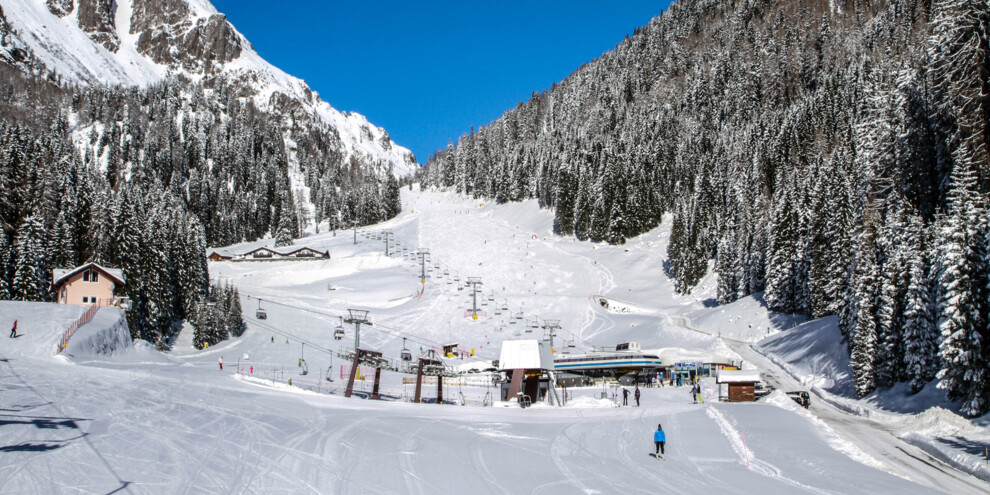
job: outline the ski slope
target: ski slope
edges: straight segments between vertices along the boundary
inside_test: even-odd
[[[570,389],[567,407],[535,406],[529,409],[482,407],[492,389],[480,373],[443,388],[449,405],[409,403],[411,388],[397,372],[382,376],[384,401],[342,398],[341,361],[327,352],[353,346],[353,326],[345,324],[346,338],[335,342],[331,333],[348,308],[367,310],[374,325],[361,327],[361,345],[397,359],[404,344],[414,352],[454,341],[478,356],[448,361],[458,368],[485,368],[505,339],[540,338],[542,329],[529,333],[507,316],[561,320],[560,342],[574,340],[575,352],[635,339],[647,349],[672,348],[737,356],[766,333],[777,334],[800,321],[760,312],[758,298],[723,307],[710,307],[704,287],[691,296],[676,296],[660,267],[668,233],[663,227],[620,246],[605,246],[552,236],[552,217],[532,202],[493,206],[447,193],[403,189],[404,213],[388,222],[355,232],[312,232],[296,243],[331,251],[327,261],[210,263],[211,276],[239,287],[248,327],[246,334],[201,351],[193,349],[191,330],[186,328],[170,353],[158,353],[139,341],[106,354],[81,352],[71,357],[54,357],[54,342],[82,310],[64,306],[0,302],[0,329],[16,318],[25,337],[0,342],[0,432],[0,493],[670,493],[716,491],[739,493],[986,493],[978,479],[947,488],[868,452],[780,394],[755,404],[692,403],[687,387],[643,388],[641,407],[615,407],[610,399],[618,390],[600,386]],[[495,297],[478,320],[465,316],[470,294],[452,282],[454,278],[481,277],[481,293]],[[666,461],[653,458],[652,433],[661,422],[668,437]],[[421,285],[419,263],[409,252],[429,248],[435,271]],[[385,255],[385,243],[368,236],[385,230],[393,232],[399,254]],[[253,318],[259,303],[269,315],[264,321]],[[862,427],[861,436],[890,435]],[[494,309],[503,302],[511,309],[497,316]],[[357,382],[359,391],[371,390],[369,381]],[[298,359],[304,358],[309,372],[303,376]],[[433,399],[436,390],[425,386],[424,395]],[[230,247],[239,251],[265,242]],[[93,325],[113,326],[114,318]]]

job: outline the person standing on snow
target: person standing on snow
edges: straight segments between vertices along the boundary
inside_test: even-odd
[[[222,355],[219,359],[219,368],[222,372],[223,368],[223,362]]]
[[[16,338],[17,336],[17,325],[18,321],[14,320],[13,324],[11,329],[10,338]]]
[[[629,393],[628,389],[624,388],[622,392],[623,396],[623,406],[628,406],[628,399]]]
[[[635,390],[634,396],[636,403],[636,407],[640,407],[640,389],[637,387]]]
[[[658,424],[658,428],[654,435],[654,439],[656,451],[655,454],[664,455],[665,441],[665,433],[662,429],[662,424]]]

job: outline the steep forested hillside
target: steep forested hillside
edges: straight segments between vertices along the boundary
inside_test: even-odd
[[[917,391],[939,374],[950,399],[963,401],[963,411],[975,415],[990,411],[990,273],[987,202],[990,185],[990,129],[987,96],[990,92],[990,7],[984,0],[796,1],[774,0],[681,0],[611,51],[497,120],[430,157],[425,182],[504,202],[534,197],[554,212],[559,233],[615,244],[657,226],[665,213],[673,216],[672,240],[664,266],[682,292],[689,292],[715,261],[721,303],[763,290],[770,309],[821,316],[838,313],[849,346],[860,395],[905,380]]]

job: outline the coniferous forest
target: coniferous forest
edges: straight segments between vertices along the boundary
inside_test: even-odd
[[[990,411],[990,231],[988,212],[990,189],[990,5],[984,0],[806,0],[681,0],[602,57],[579,68],[571,76],[430,157],[423,182],[502,202],[536,198],[542,207],[553,209],[557,233],[617,245],[670,219],[672,232],[666,260],[657,260],[685,294],[712,268],[717,274],[719,303],[761,292],[769,309],[818,317],[836,314],[850,353],[857,391],[862,396],[903,381],[915,392],[937,379],[950,400],[960,400],[964,414],[975,416]]]
[[[127,314],[132,335],[168,349],[183,319],[195,324],[197,345],[210,344],[239,332],[240,307],[234,309],[227,288],[210,289],[205,247],[274,237],[284,242],[296,237],[307,223],[327,219],[340,225],[377,223],[398,213],[398,180],[384,166],[344,158],[337,131],[310,115],[299,115],[298,102],[281,102],[278,112],[262,112],[219,77],[202,84],[174,77],[144,88],[95,86],[82,88],[60,85],[15,66],[0,64],[0,90],[6,103],[0,106],[0,299],[43,301],[51,299],[52,270],[92,261],[123,269],[127,283],[125,293],[134,307]],[[301,180],[309,189],[309,198],[298,197],[291,186],[287,139],[293,140]],[[225,303],[216,305],[216,293]],[[309,212],[304,198],[314,207]]]

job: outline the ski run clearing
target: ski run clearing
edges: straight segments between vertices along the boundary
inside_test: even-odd
[[[898,387],[861,401],[852,399],[847,356],[832,318],[805,322],[798,316],[771,314],[756,296],[722,307],[711,303],[715,280],[707,277],[691,296],[678,296],[662,270],[670,224],[616,247],[553,236],[551,214],[530,202],[494,206],[446,192],[420,191],[403,189],[404,213],[382,224],[351,231],[310,233],[296,244],[331,251],[327,261],[210,263],[211,278],[238,286],[248,327],[245,334],[201,351],[192,348],[192,330],[187,326],[170,352],[161,353],[121,331],[119,310],[102,309],[75,333],[65,354],[55,355],[56,342],[84,308],[37,303],[0,302],[0,322],[6,332],[16,318],[21,337],[0,344],[0,432],[0,493],[603,493],[944,493],[973,494],[990,492],[982,448],[990,442],[989,418],[961,419],[933,385],[914,398]],[[353,345],[354,327],[345,323],[346,338],[336,342],[331,334],[348,308],[367,309],[373,326],[362,326],[361,345],[397,360],[404,343],[412,352],[453,341],[477,356],[447,361],[458,369],[487,368],[504,340],[542,337],[542,331],[524,332],[527,320],[559,319],[558,349],[572,341],[576,352],[635,340],[645,349],[672,349],[728,356],[760,370],[770,385],[812,391],[812,407],[805,411],[778,390],[757,403],[717,403],[706,380],[704,404],[692,404],[688,387],[642,388],[642,407],[615,407],[609,387],[572,388],[565,408],[537,404],[528,409],[487,407],[489,394],[498,395],[485,374],[471,374],[444,387],[447,405],[411,403],[410,375],[389,372],[382,375],[383,401],[343,398],[342,360],[329,354]],[[471,291],[457,289],[455,278],[480,277],[483,315],[476,321],[467,316]],[[653,458],[653,434],[659,422],[667,433],[666,460]],[[429,248],[433,273],[421,286],[419,262],[410,252]],[[375,234],[393,232],[392,256]],[[267,311],[267,320],[254,319],[259,304]],[[271,243],[266,241],[230,247],[239,250]],[[435,387],[425,386],[424,397],[435,399]],[[309,373],[302,376],[299,359],[304,358]],[[355,387],[369,392],[370,379]]]

